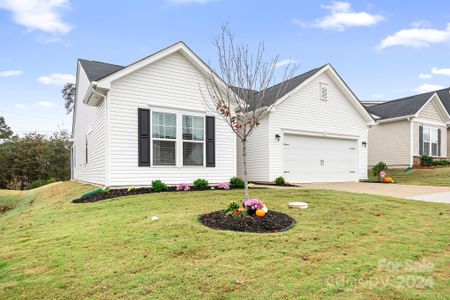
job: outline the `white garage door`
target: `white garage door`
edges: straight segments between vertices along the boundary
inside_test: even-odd
[[[330,182],[353,181],[357,180],[357,140],[305,136],[286,134],[284,141],[284,177],[289,182],[295,183],[318,182]]]

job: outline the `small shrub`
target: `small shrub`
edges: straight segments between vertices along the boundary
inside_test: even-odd
[[[110,191],[108,187],[104,187],[104,189],[103,187],[101,193],[109,193],[109,191]]]
[[[160,180],[155,180],[153,181],[152,182],[152,190],[156,192],[161,192],[159,191],[167,190],[167,185]]]
[[[426,155],[422,155],[420,158],[420,162],[421,166],[429,166],[433,165],[433,158],[430,156]]]
[[[177,185],[176,186],[176,191],[190,191],[190,185],[186,183],[181,183]]]
[[[224,210],[225,214],[229,215],[233,215],[237,213],[236,212],[240,207],[240,206],[237,202],[233,201],[230,201],[226,209]]]
[[[445,160],[442,160],[438,161],[433,161],[432,164],[434,166],[448,166],[450,165],[450,161]]]
[[[128,192],[132,193],[136,191],[136,188],[134,187],[129,187],[128,190]]]
[[[387,164],[381,161],[373,167],[372,172],[374,176],[378,177],[380,176],[380,172],[384,171],[385,173],[388,169],[388,168]]]
[[[230,186],[234,188],[244,188],[244,186],[245,184],[243,179],[235,176],[236,177],[232,177],[229,181]]]
[[[230,189],[230,185],[228,183],[224,182],[220,183],[217,185],[218,190],[219,189],[226,190],[228,190]]]
[[[275,184],[277,185],[280,185],[281,186],[286,184],[285,180],[281,175],[279,178],[278,176],[275,180]]]
[[[193,182],[193,186],[196,188],[200,189],[204,189],[208,187],[209,184],[207,180],[205,179],[200,178],[198,179]]]

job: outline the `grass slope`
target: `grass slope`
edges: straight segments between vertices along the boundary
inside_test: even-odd
[[[14,210],[0,216],[0,299],[26,298],[30,299],[47,298],[159,298],[163,299],[186,298],[324,298],[414,298],[443,299],[450,294],[450,205],[425,203],[372,196],[328,191],[291,189],[275,190],[254,190],[251,194],[266,201],[268,208],[291,214],[298,222],[294,228],[281,234],[254,234],[217,231],[201,226],[197,220],[199,214],[223,208],[231,200],[240,199],[242,191],[224,191],[152,194],[128,197],[91,204],[74,205],[69,202],[92,187],[76,183],[60,183],[37,191],[31,204],[18,212]],[[288,210],[285,203],[292,200],[307,200],[311,207],[306,210]],[[419,272],[404,268],[405,263],[423,261],[431,265],[431,269]],[[379,267],[378,262],[383,259],[404,265],[397,271]],[[420,287],[423,278],[433,282],[433,287]],[[150,222],[153,215],[160,216],[158,221]]]
[[[450,186],[450,168],[437,168],[435,169],[414,169],[410,172],[406,172],[402,169],[389,169],[387,173],[389,177],[390,176],[394,178],[395,183],[401,184],[414,185],[419,185],[442,186]],[[375,176],[370,172],[369,176],[371,180],[376,180]]]

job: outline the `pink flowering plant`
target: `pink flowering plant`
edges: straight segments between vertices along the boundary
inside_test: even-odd
[[[177,185],[176,186],[176,191],[190,191],[190,185],[186,183],[181,183]]]
[[[220,183],[217,186],[218,189],[224,190],[228,190],[230,189],[230,185],[228,183],[224,182]]]
[[[250,212],[255,211],[264,207],[264,202],[258,199],[247,199],[249,200],[245,200],[244,203],[243,202],[245,208]]]

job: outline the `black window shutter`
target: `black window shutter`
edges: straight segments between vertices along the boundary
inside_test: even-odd
[[[215,167],[215,117],[211,116],[206,116],[206,167]]]
[[[419,126],[419,155],[423,155],[423,126]]]
[[[438,155],[440,158],[441,154],[441,129],[438,129]]]
[[[138,166],[145,166],[150,167],[150,109],[143,109],[139,108],[138,111],[138,160],[139,158]]]

